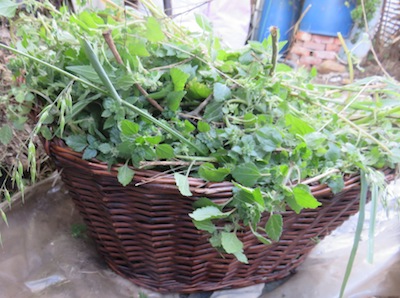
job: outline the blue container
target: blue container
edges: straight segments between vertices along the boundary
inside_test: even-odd
[[[351,12],[355,7],[355,0],[305,0],[303,7],[303,13],[310,4],[311,6],[300,23],[300,30],[305,32],[322,35],[331,36],[336,36],[339,31],[344,37],[348,37],[353,24],[351,16]]]
[[[293,27],[298,18],[300,11],[300,7],[299,0],[265,0],[262,11],[262,15],[257,34],[257,40],[261,42],[270,35],[269,27],[274,26],[278,27],[280,34],[279,41],[290,41],[292,36],[293,31]],[[286,44],[284,48],[280,51],[282,52],[286,50],[289,44]]]

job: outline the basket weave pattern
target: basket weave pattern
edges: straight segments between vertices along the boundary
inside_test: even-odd
[[[357,212],[360,187],[360,176],[346,178],[345,188],[342,192],[333,196],[326,184],[311,187],[313,193],[323,205],[316,210],[304,210],[299,214],[289,211],[284,213],[284,229],[280,241],[268,246],[263,245],[248,231],[242,231],[238,237],[244,242],[244,249],[250,264],[243,264],[230,255],[223,255],[209,244],[207,234],[197,230],[187,214],[193,211],[192,203],[200,197],[207,197],[217,202],[223,202],[232,196],[232,186],[230,182],[214,183],[206,183],[200,179],[190,179],[192,197],[182,197],[175,185],[174,178],[164,176],[154,179],[159,172],[148,170],[135,170],[134,182],[124,188],[117,180],[117,170],[113,167],[110,172],[104,163],[81,160],[81,155],[67,148],[60,142],[46,143],[46,150],[61,171],[63,180],[70,193],[101,253],[109,267],[120,275],[130,280],[137,285],[162,293],[172,292],[189,293],[201,291],[211,291],[224,288],[238,288],[282,279],[291,274],[304,260],[307,254],[316,244],[317,240],[321,239],[344,222],[347,218]],[[393,176],[387,172],[386,178],[391,181]],[[265,215],[264,225],[267,219]]]

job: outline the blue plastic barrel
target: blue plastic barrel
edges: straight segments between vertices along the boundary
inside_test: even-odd
[[[306,13],[300,24],[300,30],[310,33],[329,36],[336,36],[339,31],[344,37],[348,37],[352,27],[353,21],[351,17],[351,12],[355,7],[355,0],[304,0],[303,11],[304,12],[310,4],[311,5],[310,9]]]
[[[278,27],[280,34],[279,41],[290,41],[292,36],[293,27],[299,15],[300,9],[300,0],[265,0],[262,11],[262,14],[257,35],[257,40],[261,42],[270,35],[269,29],[272,25]],[[281,51],[282,52],[287,49],[287,44]]]

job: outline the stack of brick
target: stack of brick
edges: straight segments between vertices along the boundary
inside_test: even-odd
[[[287,59],[293,62],[298,65],[304,66],[308,68],[319,65],[325,61],[329,60],[332,61],[336,61],[338,53],[341,48],[341,44],[339,38],[336,37],[313,34],[301,31],[298,31],[294,39],[293,45],[287,57]]]

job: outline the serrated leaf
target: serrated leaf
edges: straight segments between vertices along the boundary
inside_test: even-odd
[[[172,68],[170,71],[171,78],[174,86],[174,91],[183,91],[188,78],[191,76],[178,68]]]
[[[97,150],[87,147],[84,151],[82,157],[82,159],[87,160],[91,159],[97,156]]]
[[[212,220],[207,220],[199,221],[193,220],[193,222],[195,226],[197,229],[206,231],[210,233],[214,233],[216,230],[216,226],[210,221]]]
[[[305,134],[311,133],[315,131],[315,129],[310,126],[307,122],[288,113],[285,117],[285,122],[288,127],[289,127],[289,131],[294,134],[298,134],[302,136],[307,135]]]
[[[124,186],[128,185],[133,179],[135,172],[126,164],[124,164],[124,165],[118,168],[118,173],[117,177],[119,182],[120,183]]]
[[[186,91],[172,91],[174,92],[169,92],[166,98],[168,108],[173,111],[177,111],[179,108],[181,102],[186,93]]]
[[[223,101],[229,99],[231,96],[231,92],[230,88],[223,84],[219,83],[215,83],[214,85],[213,92],[214,100],[217,101]]]
[[[12,18],[15,16],[16,10],[18,7],[18,3],[15,2],[17,1],[4,0],[0,0],[0,16],[7,18]]]
[[[196,12],[195,17],[196,22],[198,25],[203,31],[210,32],[212,31],[212,25],[210,21],[208,20],[206,16],[202,14],[197,14]]]
[[[111,152],[112,148],[110,144],[108,143],[103,143],[98,146],[98,150],[103,153],[106,154],[110,152]]]
[[[179,173],[175,173],[174,176],[176,184],[177,185],[180,192],[183,196],[192,196],[192,194],[190,190],[190,186],[188,177]]]
[[[189,214],[190,217],[197,221],[202,221],[210,219],[217,219],[224,218],[228,217],[231,213],[232,212],[224,212],[220,211],[220,209],[214,206],[208,206],[200,208],[199,208],[194,211],[194,212]]]
[[[170,159],[174,157],[175,157],[174,151],[171,145],[167,144],[163,144],[156,146],[156,154],[159,159]]]
[[[11,127],[9,125],[5,124],[0,129],[0,142],[4,145],[8,145],[11,141],[13,137],[13,131]]]
[[[198,172],[201,178],[208,181],[215,182],[219,182],[224,181],[225,177],[230,174],[230,170],[227,168],[218,168],[217,170],[213,164],[209,163],[205,163],[200,166],[200,167]]]
[[[279,214],[272,214],[269,218],[266,224],[265,229],[265,230],[267,234],[272,240],[277,241],[278,241],[282,233],[283,227],[283,219],[281,215]]]
[[[86,136],[82,135],[70,135],[72,136],[68,136],[65,140],[68,146],[73,150],[77,152],[81,152],[85,149],[88,144],[86,138]]]
[[[139,56],[143,57],[147,57],[150,56],[146,46],[146,42],[143,40],[136,38],[130,38],[127,40],[128,44],[127,47],[130,54]]]
[[[207,122],[201,121],[200,120],[197,124],[197,128],[199,132],[203,132],[204,133],[210,131],[210,126]]]
[[[165,36],[161,28],[161,26],[157,19],[153,17],[149,17],[147,20],[146,25],[146,37],[152,42],[159,42],[163,40],[164,40]]]
[[[232,233],[226,232],[221,232],[221,242],[222,246],[227,253],[230,253],[234,254],[239,252],[243,252],[243,245],[242,241],[239,240],[236,234],[237,233],[230,232]]]
[[[308,186],[303,184],[298,184],[293,188],[293,192],[294,198],[297,204],[303,208],[309,208],[313,209],[316,208],[321,205],[321,203],[317,201],[315,197],[311,194]]]
[[[232,175],[235,180],[239,183],[245,186],[250,187],[254,186],[258,180],[261,176],[261,174],[259,170],[255,164],[250,162],[251,163],[246,163],[238,166],[232,171]]]
[[[138,133],[140,128],[139,124],[136,123],[129,120],[122,120],[120,123],[120,129],[123,135],[127,136],[128,137]]]
[[[259,205],[259,211],[263,212],[265,208],[265,204],[261,191],[260,187],[254,188],[245,187],[237,183],[233,182],[234,184],[239,190],[236,194],[235,192],[235,198],[239,199],[252,204],[255,202]]]
[[[239,261],[243,263],[248,264],[248,259],[246,255],[242,252],[237,252],[233,254],[235,255],[235,256]]]

